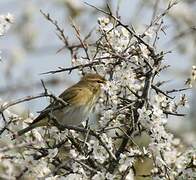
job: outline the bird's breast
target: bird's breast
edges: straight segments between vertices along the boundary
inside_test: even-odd
[[[66,125],[77,126],[81,124],[81,122],[87,119],[90,112],[90,109],[88,108],[84,105],[76,107],[70,106],[69,106],[65,108],[54,113],[54,115],[56,118],[59,124],[64,125]]]
[[[60,110],[58,110],[54,112],[54,116],[55,116],[59,124],[63,125],[67,125],[76,126],[80,125],[82,122],[83,121],[87,120],[87,119],[93,108],[99,96],[97,94],[92,96],[90,97],[92,98],[87,99],[86,100],[84,95],[83,99],[84,100],[79,102],[81,103],[77,103],[71,104]]]

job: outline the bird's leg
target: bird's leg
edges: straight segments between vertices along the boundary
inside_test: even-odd
[[[61,131],[65,130],[65,127],[61,126],[63,125],[60,125],[55,116],[51,113],[50,112],[48,119],[50,120],[48,122],[53,125],[55,126]]]
[[[89,123],[89,118],[86,120],[85,129],[89,129],[89,125],[88,127]]]
[[[84,148],[86,143],[88,139],[89,134],[91,129],[90,130],[90,126],[88,126],[89,122],[89,117],[86,121],[85,129],[87,129],[86,135],[85,138],[83,145],[83,149]]]

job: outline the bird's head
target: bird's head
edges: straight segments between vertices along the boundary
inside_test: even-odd
[[[81,81],[83,81],[94,86],[95,88],[99,88],[103,85],[106,84],[106,79],[100,75],[99,74],[87,73],[89,74],[85,74],[81,79]]]
[[[106,82],[105,78],[98,74],[88,73],[84,75],[81,79],[82,80],[95,83],[103,84],[107,83]]]

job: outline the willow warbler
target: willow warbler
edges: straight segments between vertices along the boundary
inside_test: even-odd
[[[35,118],[33,122],[26,128],[19,131],[18,131],[16,136],[20,136],[27,132],[28,132],[37,127],[51,125],[57,126],[58,123],[58,125],[62,125],[79,126],[82,121],[87,120],[88,116],[92,110],[98,99],[101,91],[101,86],[106,83],[106,81],[103,77],[98,74],[86,74],[81,78],[79,82],[65,90],[59,97],[61,99],[68,104],[66,105],[62,105],[62,103],[57,100],[56,100],[43,110],[37,118]]]

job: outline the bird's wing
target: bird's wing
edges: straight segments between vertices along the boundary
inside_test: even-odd
[[[93,94],[93,92],[88,88],[86,87],[74,86],[70,88],[69,88],[65,91],[59,96],[61,98],[66,102],[71,105],[76,105],[80,106],[81,105],[85,105],[91,98]]]
[[[73,86],[64,91],[63,93],[59,95],[59,98],[63,99],[67,104],[68,102],[67,106],[71,105],[75,105],[74,104],[79,106],[80,105],[84,105],[89,101],[89,97],[91,97],[92,93],[88,88],[84,88]],[[32,123],[32,124],[36,123],[45,118],[48,117],[48,113],[52,111],[51,110],[54,106],[54,111],[56,106],[57,107],[61,105],[61,103],[57,100],[55,100],[55,101],[45,108],[40,114]],[[89,96],[87,96],[87,92],[88,94]],[[61,107],[64,108],[64,106]],[[58,110],[58,109],[59,108],[55,109]],[[82,101],[81,99],[82,97]],[[48,108],[48,112],[47,110]]]

